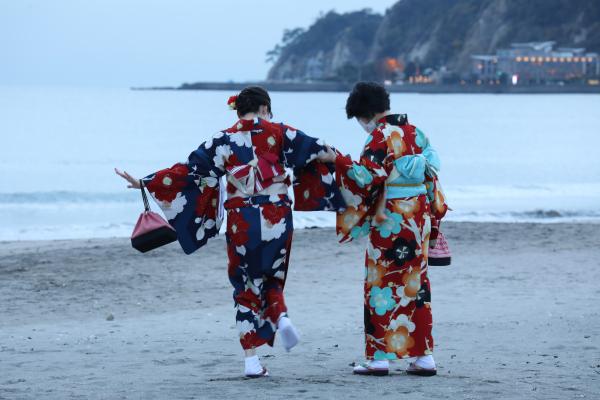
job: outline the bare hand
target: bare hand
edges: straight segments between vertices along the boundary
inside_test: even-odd
[[[135,178],[129,174],[125,171],[119,171],[116,167],[114,170],[116,174],[123,178],[124,179],[129,183],[128,188],[139,189],[141,188],[140,184],[138,179]]]
[[[337,155],[336,153],[330,146],[326,145],[326,152],[322,153],[318,156],[318,160],[322,162],[335,162]]]

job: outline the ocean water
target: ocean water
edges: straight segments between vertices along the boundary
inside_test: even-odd
[[[212,133],[232,125],[236,115],[224,104],[232,93],[217,91],[200,92],[140,91],[120,89],[32,87],[0,87],[0,240],[50,239],[128,236],[142,208],[139,192],[126,189],[123,181],[114,174],[113,167],[123,168],[135,176],[142,176],[182,160]],[[453,209],[447,220],[464,221],[535,222],[600,221],[600,95],[449,95],[393,94],[392,110],[409,114],[410,121],[427,133],[442,158],[441,180]],[[345,118],[344,107],[346,95],[342,93],[272,93],[275,120],[283,121],[311,135],[321,137],[344,152],[358,156],[366,135],[355,122]],[[330,213],[295,213],[295,227],[334,226],[334,216]]]

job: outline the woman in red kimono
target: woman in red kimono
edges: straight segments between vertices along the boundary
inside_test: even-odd
[[[375,83],[358,83],[349,96],[346,107],[348,118],[355,117],[367,133],[367,140],[359,161],[355,162],[347,156],[338,155],[336,161],[336,179],[348,208],[338,214],[338,234],[342,242],[363,236],[369,237],[366,255],[366,272],[364,300],[364,315],[367,362],[354,368],[354,373],[364,375],[388,375],[389,361],[404,358],[417,358],[406,371],[411,374],[432,376],[437,372],[432,354],[433,349],[430,283],[427,274],[427,258],[429,242],[433,237],[432,228],[445,214],[447,207],[437,181],[439,161],[427,138],[418,128],[409,124],[405,115],[390,113],[389,95],[383,86]]]
[[[343,201],[335,184],[332,164],[328,166],[320,162],[333,162],[336,154],[321,141],[287,125],[271,122],[271,100],[267,92],[259,87],[249,87],[229,99],[228,105],[237,111],[239,118],[232,127],[215,134],[188,157],[188,161],[150,175],[142,180],[177,232],[178,239],[185,252],[189,254],[205,244],[208,239],[218,234],[222,219],[219,210],[223,201],[221,177],[226,179],[227,200],[223,202],[227,213],[226,237],[228,260],[228,275],[234,289],[233,294],[236,310],[236,324],[239,330],[241,346],[245,351],[245,376],[258,377],[269,375],[256,354],[256,348],[267,343],[271,345],[278,330],[283,344],[288,351],[298,343],[298,335],[288,316],[283,291],[287,273],[293,231],[291,202],[287,194],[292,181],[284,168],[294,168],[295,210],[338,210],[343,207]],[[126,173],[116,172],[130,182],[130,187],[140,187],[138,181]]]

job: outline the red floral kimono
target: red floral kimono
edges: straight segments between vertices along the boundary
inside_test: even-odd
[[[378,126],[369,136],[359,161],[354,163],[348,156],[338,156],[336,163],[336,180],[347,205],[346,210],[337,214],[337,231],[341,242],[364,236],[369,237],[365,260],[366,274],[364,289],[364,317],[367,359],[384,360],[413,357],[431,354],[434,344],[431,332],[432,324],[430,284],[427,275],[427,255],[432,223],[436,224],[444,215],[447,209],[442,191],[437,181],[437,154],[432,150],[426,137],[421,131],[407,122],[405,115],[390,115],[378,121]],[[384,200],[381,212],[385,215],[383,221],[375,222],[374,216],[383,195]]]
[[[278,319],[287,313],[283,292],[288,266],[293,230],[291,202],[287,195],[288,187],[293,183],[284,168],[294,168],[295,209],[305,211],[323,210],[338,211],[345,206],[335,182],[332,166],[316,162],[317,155],[326,150],[324,143],[284,124],[276,124],[258,118],[254,120],[240,120],[232,127],[216,134],[188,156],[188,161],[144,177],[144,183],[175,229],[182,248],[188,254],[203,246],[207,240],[217,234],[223,218],[223,207],[227,213],[227,225],[226,234],[229,278],[234,289],[233,296],[236,308],[236,324],[239,330],[243,349],[254,348],[266,343],[272,344]],[[222,183],[222,177],[227,183],[225,189]]]

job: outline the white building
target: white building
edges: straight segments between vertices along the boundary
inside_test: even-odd
[[[600,65],[598,53],[586,53],[584,48],[560,48],[554,49],[555,41],[542,42],[513,43],[509,49],[498,49],[495,55],[472,55],[472,72],[475,78],[482,82],[495,81],[503,77],[516,83],[525,84],[538,84],[552,82],[580,81],[600,77]]]

